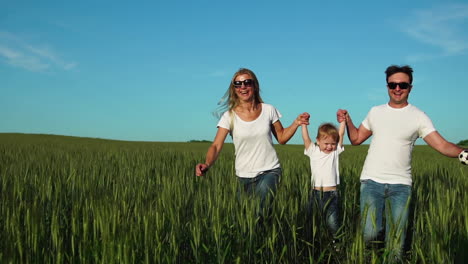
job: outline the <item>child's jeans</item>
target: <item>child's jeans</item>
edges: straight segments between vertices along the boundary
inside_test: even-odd
[[[325,221],[330,232],[335,237],[340,225],[339,224],[339,195],[337,190],[327,191],[320,191],[314,189],[309,200],[309,213],[312,213],[312,209],[320,210],[320,214]]]

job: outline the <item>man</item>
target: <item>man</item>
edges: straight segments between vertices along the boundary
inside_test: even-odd
[[[365,119],[357,129],[353,123],[347,110],[338,109],[337,116],[338,122],[346,121],[348,137],[352,145],[359,145],[373,135],[361,175],[361,190],[360,204],[364,237],[365,241],[368,242],[376,239],[379,233],[383,231],[382,222],[384,208],[389,207],[385,210],[386,226],[386,248],[397,258],[401,257],[403,245],[405,239],[412,180],[411,169],[411,154],[416,138],[421,137],[430,146],[448,157],[456,157],[464,150],[458,146],[445,140],[435,129],[431,121],[427,115],[416,107],[408,103],[408,97],[412,90],[413,70],[410,66],[398,66],[392,65],[385,70],[389,100],[387,104],[376,106],[371,109]],[[396,240],[389,240],[390,236]]]

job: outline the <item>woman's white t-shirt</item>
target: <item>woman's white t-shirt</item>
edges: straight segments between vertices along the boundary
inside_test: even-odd
[[[236,176],[246,178],[253,178],[262,172],[280,167],[279,159],[273,145],[272,136],[272,124],[278,121],[281,116],[280,112],[271,105],[262,103],[262,111],[258,118],[252,121],[244,121],[235,114],[231,114],[227,110],[222,116],[219,121],[217,126],[230,130],[232,128],[232,137],[235,148],[235,160]],[[234,121],[233,125],[231,126],[231,121]]]

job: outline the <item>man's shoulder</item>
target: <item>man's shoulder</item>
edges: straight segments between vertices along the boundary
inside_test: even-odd
[[[382,108],[385,109],[389,107],[387,103],[383,104],[382,104],[371,107],[373,108],[382,109]]]
[[[426,115],[426,113],[424,111],[417,107],[411,104],[410,103],[407,107],[408,111],[412,112],[413,113]]]
[[[408,104],[408,109],[419,111],[423,111],[421,109],[412,104]]]
[[[371,107],[370,112],[376,111],[380,111],[388,109],[388,104],[380,104],[382,105],[378,105]]]

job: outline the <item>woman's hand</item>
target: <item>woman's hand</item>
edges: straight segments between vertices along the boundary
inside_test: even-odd
[[[309,122],[310,114],[306,112],[305,112],[301,114],[296,118],[295,122],[298,126],[305,125],[309,125]]]
[[[197,176],[204,176],[206,172],[207,170],[208,172],[209,167],[208,165],[203,163],[198,163],[200,164],[197,164],[195,169],[196,175]]]

